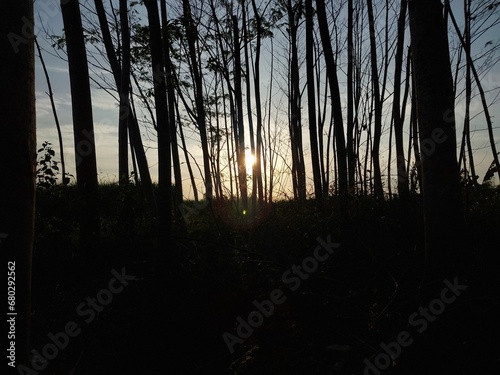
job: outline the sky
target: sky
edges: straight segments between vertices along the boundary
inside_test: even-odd
[[[75,160],[72,127],[71,100],[67,63],[55,55],[47,34],[63,35],[63,28],[59,0],[35,0],[35,33],[43,50],[43,54],[50,78],[62,131],[67,171],[75,175]],[[118,105],[114,98],[101,89],[92,88],[92,99],[99,181],[104,182],[116,182],[118,165]],[[37,54],[36,63],[37,146],[41,147],[42,142],[50,140],[56,153],[56,160],[60,160],[57,133],[47,90],[47,85],[40,61]],[[476,171],[481,181],[492,160],[485,120],[482,114],[476,115],[483,110],[478,96],[471,102],[471,111],[473,118],[471,125]],[[500,90],[500,64],[497,65],[482,78],[482,84],[487,96],[487,102],[497,101],[490,108],[494,123],[497,148],[500,151],[500,125],[497,119],[500,118],[500,107],[498,103]],[[143,128],[142,133],[152,177],[156,181],[157,171],[157,154],[155,136],[150,130]],[[190,151],[201,165],[201,150],[199,146],[198,137],[192,130],[185,129]],[[490,40],[497,42],[500,34],[500,29],[498,26],[475,42],[478,50]],[[463,100],[459,100],[455,109],[457,124],[457,138],[460,142],[464,113]],[[305,159],[310,160],[306,107],[303,103],[303,137],[305,144]],[[263,57],[262,89],[265,93],[269,82],[269,59]],[[386,127],[382,142],[381,157],[382,165],[386,164],[388,131]],[[185,165],[183,165],[183,176],[186,180],[183,184],[185,197],[191,198],[191,190]],[[454,1],[456,18],[461,26],[463,18],[461,10]],[[283,176],[282,185],[288,194],[290,190],[287,177]],[[288,130],[281,133],[283,142],[288,140]],[[306,163],[307,175],[312,176],[311,168]],[[312,192],[312,181],[308,181],[308,186]],[[200,190],[202,186],[202,180],[198,178]],[[407,136],[405,136],[405,145],[407,145]],[[193,166],[196,174],[198,169]],[[392,174],[397,170],[393,167]],[[81,4],[88,4],[87,0]]]

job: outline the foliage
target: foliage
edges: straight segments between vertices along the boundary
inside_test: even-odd
[[[57,182],[57,175],[59,172],[58,162],[54,160],[55,153],[50,142],[44,141],[41,148],[36,151],[40,155],[38,160],[36,174],[36,183],[38,187],[45,188],[49,188],[54,186]]]
[[[53,150],[51,142],[44,141],[41,148],[37,150],[39,157],[37,162],[36,179],[36,183],[37,187],[42,188],[50,188],[55,186],[59,177],[59,162],[54,159],[55,155],[55,151]],[[70,182],[70,178],[74,178],[75,177],[67,171],[62,184],[66,185]]]

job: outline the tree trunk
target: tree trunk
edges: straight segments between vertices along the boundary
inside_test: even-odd
[[[354,55],[355,54],[353,40],[354,25],[353,24],[353,0],[348,0],[348,25],[347,34],[348,50],[347,73],[347,147],[348,169],[348,179],[349,189],[351,193],[354,193],[355,183],[355,165],[354,142],[354,101],[353,90],[354,82],[353,77]]]
[[[490,115],[488,105],[486,101],[485,93],[483,88],[477,71],[474,64],[472,57],[469,53],[466,57],[477,85],[478,90],[480,95],[483,108],[487,125],[490,144],[493,156],[493,161],[496,167],[496,170],[500,181],[500,167],[499,154],[496,150],[495,139],[493,131],[493,126]],[[445,2],[448,9],[448,12],[458,36],[461,42],[462,46],[465,46],[465,42],[463,37],[462,37],[456,21],[448,1]]]
[[[120,0],[119,5],[122,47],[122,63],[119,92],[120,103],[119,122],[119,142],[119,184],[124,185],[128,184],[129,171],[128,164],[128,133],[127,131],[130,111],[129,102],[130,68],[130,39],[128,17],[127,0]]]
[[[259,201],[259,205],[262,206],[264,196],[262,174],[262,129],[263,124],[260,89],[260,65],[262,22],[255,0],[252,0],[252,4],[255,18],[256,18],[256,44],[255,49],[256,53],[255,58],[254,85],[255,89],[256,117],[257,124],[256,129],[256,148],[254,168],[253,168],[257,185]]]
[[[306,1],[306,9],[305,13],[306,21],[306,63],[308,106],[309,126],[309,130],[311,150],[311,154],[315,195],[317,201],[321,202],[323,196],[322,187],[322,181],[320,173],[320,167],[318,149],[318,141],[316,121],[315,96],[315,89],[314,82],[315,78],[314,73],[314,55],[313,51],[314,47],[313,30],[314,26],[313,17],[312,1]]]
[[[15,341],[16,355],[15,365],[29,366],[31,306],[31,287],[32,253],[34,236],[36,140],[35,119],[34,32],[33,4],[32,0],[9,0],[3,3],[2,21],[0,22],[2,59],[3,83],[0,92],[0,98],[3,108],[0,124],[0,153],[2,161],[10,161],[8,173],[0,179],[0,251],[4,254],[6,278],[5,283],[15,280],[15,305],[10,305],[11,300],[7,297],[8,305],[7,320],[14,319],[16,327],[15,339],[6,335],[8,348],[11,341]],[[8,296],[14,289],[8,284]]]
[[[175,96],[175,86],[177,83],[174,77],[174,68],[170,56],[170,42],[168,32],[168,26],[166,6],[166,2],[164,0],[160,2],[161,10],[161,16],[163,28],[163,45],[165,60],[165,68],[167,84],[167,96],[170,136],[175,186],[174,198],[174,214],[177,221],[180,221],[181,217],[181,212],[177,209],[175,207],[181,207],[183,200],[183,193],[181,167],[178,147],[176,127]]]
[[[237,17],[233,15],[232,19],[233,27],[234,49],[234,67],[235,95],[237,118],[237,152],[238,174],[238,178],[239,182],[243,208],[246,209],[248,206],[248,197],[246,175],[245,146],[243,115],[241,80],[240,42]]]
[[[447,31],[440,0],[409,0],[411,42],[417,101],[417,112],[420,134],[420,147],[422,154],[422,187],[424,206],[424,219],[425,245],[427,256],[429,277],[442,279],[443,275],[454,277],[466,265],[464,260],[468,252],[464,218],[459,181],[459,170],[456,155],[456,135],[455,130],[453,85],[448,48]]]
[[[206,130],[205,114],[202,83],[202,76],[199,70],[199,64],[197,56],[198,52],[196,50],[195,42],[198,37],[196,27],[193,23],[189,0],[183,0],[184,24],[186,31],[186,35],[191,63],[192,72],[194,79],[194,83],[197,125],[199,130],[203,156],[203,161],[205,180],[206,199],[212,199],[213,191],[210,164],[210,157],[208,149],[208,142]]]
[[[61,163],[62,184],[66,186],[68,179],[67,181],[66,173],[64,151],[62,135],[60,124],[55,105],[52,87],[50,79],[46,65],[43,57],[41,49],[38,43],[36,37],[34,40],[39,56],[40,61],[43,69],[47,84],[48,90],[48,94],[50,101],[57,131],[59,144]]]
[[[158,8],[156,0],[147,0],[145,3],[147,8],[150,31],[150,44],[152,63],[152,70],[154,81],[154,97],[156,110],[156,114],[158,138],[158,161],[159,165],[158,169],[159,173],[158,182],[159,200],[158,198],[159,230],[162,244],[168,243],[168,238],[171,232],[172,193],[171,180],[171,145],[169,123],[167,109],[166,84],[163,56],[162,40]]]
[[[372,0],[367,0],[367,9],[369,22],[371,69],[372,76],[371,78],[373,90],[374,110],[374,130],[372,151],[373,171],[374,194],[376,198],[383,199],[384,195],[381,175],[380,158],[380,145],[382,126],[382,101],[381,97],[379,79],[377,61],[377,52],[375,34],[375,22],[374,18]]]
[[[100,226],[98,212],[98,188],[96,156],[93,124],[92,105],[88,65],[80,9],[78,0],[61,0],[61,6],[66,39],[70,81],[76,162],[77,185],[81,200],[81,205],[79,209],[81,249],[87,253],[92,250],[92,244],[99,236]]]
[[[393,115],[397,166],[397,171],[398,181],[397,179],[398,193],[402,199],[406,199],[409,193],[408,186],[408,176],[405,165],[405,161],[403,139],[403,119],[401,115],[400,99],[401,85],[401,76],[403,57],[404,42],[405,24],[407,8],[407,0],[401,0],[400,11],[398,22],[398,27],[397,46],[395,60],[394,87],[392,115]]]
[[[128,115],[129,119],[128,123],[130,140],[135,153],[141,179],[141,186],[154,216],[156,216],[156,203],[147,159],[144,150],[137,119],[133,112],[129,111]],[[102,0],[95,0],[94,2],[102,33],[103,41],[118,92],[120,92],[121,80],[121,69],[114,49],[110,32]],[[127,106],[131,107],[130,101]],[[138,86],[141,93],[142,93],[140,86]]]
[[[329,82],[332,105],[332,109],[334,118],[336,151],[337,155],[338,175],[338,190],[342,203],[341,208],[342,212],[342,216],[347,217],[348,181],[348,175],[346,155],[346,148],[343,123],[342,109],[339,86],[336,69],[337,69],[331,45],[324,0],[317,0],[317,12],[318,22],[323,48]]]
[[[291,0],[288,0],[287,4],[290,53],[290,60],[289,67],[290,71],[289,94],[290,116],[289,122],[291,143],[292,159],[293,164],[292,169],[292,177],[294,178],[295,192],[295,197],[304,202],[306,197],[305,166],[303,152],[301,121],[301,104],[300,81],[297,40],[298,26],[298,22],[301,15],[301,6],[293,6]]]

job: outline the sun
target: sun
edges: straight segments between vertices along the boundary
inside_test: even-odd
[[[246,170],[247,174],[251,174],[252,173],[252,169],[255,162],[255,157],[251,152],[250,150],[246,150],[245,152],[245,156]]]

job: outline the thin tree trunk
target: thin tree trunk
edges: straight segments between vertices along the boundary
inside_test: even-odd
[[[354,194],[355,182],[355,162],[353,133],[354,131],[354,106],[353,87],[354,83],[353,78],[354,52],[353,37],[353,31],[354,27],[353,22],[353,0],[348,0],[348,21],[347,38],[348,50],[347,73],[347,147],[348,169],[348,176],[349,190]]]
[[[250,68],[250,61],[248,51],[249,38],[248,34],[246,14],[246,1],[242,5],[242,19],[243,41],[243,47],[245,62],[245,69],[244,73],[246,92],[246,100],[248,119],[248,123],[251,155],[255,157],[256,152],[255,147],[254,131],[252,107],[251,102]],[[257,201],[257,187],[255,171],[255,162],[252,165],[252,191],[251,195],[252,201],[252,209],[255,210]]]
[[[341,209],[343,218],[347,218],[348,182],[348,172],[344,131],[339,85],[336,71],[337,67],[334,58],[330,40],[324,0],[317,0],[317,10],[318,24],[321,36],[327,72],[329,80],[332,109],[334,118],[336,151],[338,170],[338,190],[342,204]]]
[[[262,128],[263,124],[261,103],[260,84],[260,64],[261,46],[262,20],[255,0],[252,0],[252,4],[255,18],[256,18],[256,46],[255,48],[256,52],[255,59],[254,84],[255,90],[256,112],[257,129],[256,130],[256,144],[254,169],[254,173],[257,185],[259,201],[259,204],[262,205],[264,198],[262,175],[262,146],[263,148],[262,139]]]
[[[234,50],[234,69],[235,91],[235,96],[237,111],[237,146],[238,144],[237,151],[238,176],[243,207],[245,210],[248,206],[248,197],[246,175],[245,150],[244,128],[243,119],[242,91],[241,86],[241,72],[240,49],[240,43],[237,17],[234,14],[232,18],[233,26]]]
[[[384,195],[381,175],[380,158],[380,146],[382,126],[382,100],[380,90],[379,77],[377,63],[377,51],[375,35],[375,24],[372,0],[367,0],[367,8],[369,24],[371,59],[371,68],[374,105],[374,129],[372,154],[373,168],[372,172],[374,187],[374,194],[376,198],[383,199]]]
[[[129,119],[128,123],[130,140],[135,152],[141,180],[141,187],[144,193],[152,211],[153,216],[156,216],[156,202],[152,186],[151,175],[150,177],[149,168],[140,133],[139,126],[136,116],[133,112],[129,112]],[[103,38],[103,42],[113,75],[118,92],[120,92],[121,78],[121,69],[114,49],[102,0],[95,0],[94,2]],[[135,82],[143,98],[142,91],[134,77]],[[156,127],[153,116],[153,125]]]
[[[128,184],[129,171],[128,160],[128,125],[130,108],[129,103],[130,68],[130,36],[128,20],[128,11],[127,0],[120,0],[119,5],[122,47],[122,56],[121,60],[122,64],[119,91],[120,102],[119,123],[119,129],[118,133],[119,137],[119,148],[119,184],[124,185]]]
[[[498,176],[500,181],[500,163],[498,155],[499,154],[496,149],[495,139],[493,131],[493,125],[492,123],[488,105],[486,101],[486,97],[481,82],[470,53],[466,56],[473,75],[480,95],[485,117],[487,124],[491,150],[493,155],[493,162],[495,163]],[[463,47],[466,44],[461,34],[454,16],[448,1],[444,1],[451,19],[458,36]]]
[[[202,76],[199,67],[195,43],[198,37],[196,27],[193,23],[189,0],[183,0],[184,19],[189,52],[189,57],[191,62],[192,72],[194,80],[197,125],[199,130],[203,156],[203,165],[204,167],[206,199],[212,200],[213,193],[212,180],[210,166],[210,157],[208,149],[208,142],[206,130],[205,113],[203,95]]]
[[[165,67],[167,86],[167,96],[168,112],[170,135],[171,146],[175,185],[174,198],[174,208],[182,205],[183,201],[183,195],[182,178],[179,153],[177,139],[175,108],[175,92],[174,88],[177,83],[174,74],[174,68],[170,56],[170,42],[168,32],[168,26],[166,4],[165,0],[160,1],[161,18],[163,27],[162,29],[163,41],[163,52],[165,59]],[[178,209],[174,209],[174,214],[178,222],[181,222],[181,213]]]
[[[67,184],[66,176],[65,163],[63,142],[61,129],[53,96],[52,86],[51,83],[42,53],[41,49],[37,41],[37,39],[35,36],[34,41],[36,46],[42,66],[46,80],[48,89],[48,94],[51,104],[52,111],[53,113],[57,131],[59,144],[61,161],[62,182],[63,186]]]
[[[398,181],[397,179],[398,193],[402,199],[406,199],[409,193],[408,186],[408,175],[405,165],[405,161],[403,139],[403,117],[401,116],[400,99],[401,77],[404,43],[405,24],[407,8],[407,0],[401,0],[400,9],[400,13],[398,21],[398,27],[397,46],[395,60],[394,87],[392,115],[394,123],[394,131],[396,150],[397,169]]]
[[[316,201],[321,202],[323,196],[318,149],[318,141],[316,121],[315,94],[315,88],[314,83],[315,79],[314,70],[314,42],[313,31],[314,25],[312,3],[311,1],[306,1],[306,8],[305,12],[306,22],[306,63],[308,106],[309,126],[309,130],[311,150],[311,159]]]
[[[187,149],[185,138],[183,131],[183,127],[182,125],[178,103],[176,100],[175,104],[175,108],[177,116],[179,128],[179,133],[182,145],[182,148],[184,152],[184,156],[188,170],[188,171],[193,189],[194,201],[199,203],[198,191],[195,180],[188,154]]]

